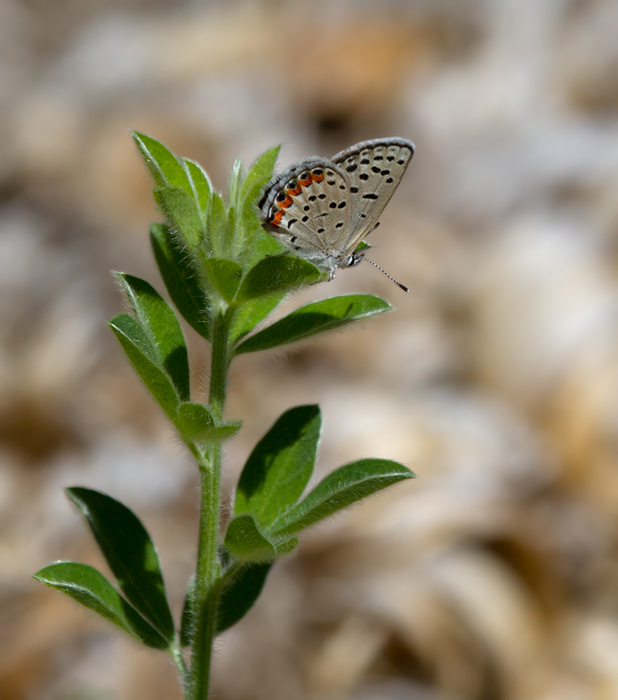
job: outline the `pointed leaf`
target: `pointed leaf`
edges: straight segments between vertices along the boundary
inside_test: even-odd
[[[287,292],[300,287],[312,284],[320,280],[323,275],[314,265],[302,259],[285,255],[286,256],[267,257],[256,264],[247,274],[236,297],[236,301],[240,303],[255,298],[278,292]]]
[[[67,495],[86,519],[109,565],[126,597],[139,612],[171,643],[174,636],[174,624],[168,604],[158,556],[154,545],[142,523],[133,512],[124,505],[106,494],[82,487],[66,488]]]
[[[212,186],[207,175],[199,164],[189,159],[184,159],[185,165],[189,174],[190,179],[192,183],[200,213],[206,214],[209,209],[212,191]]]
[[[157,360],[153,358],[155,351],[139,322],[127,314],[118,314],[109,324],[122,346],[129,359],[145,384],[169,418],[173,421],[175,420],[179,401],[175,388],[170,378],[157,364]]]
[[[190,388],[188,356],[184,337],[177,318],[173,311],[165,301],[149,283],[137,277],[123,273],[115,273],[116,277],[122,284],[138,320],[150,339],[154,348],[159,365],[170,377],[181,400],[190,400]]]
[[[228,189],[228,202],[231,207],[236,207],[238,203],[238,199],[242,178],[242,165],[241,160],[239,157],[235,162],[233,166]]]
[[[40,570],[33,577],[52,588],[64,592],[83,605],[120,627],[147,646],[157,649],[168,649],[168,643],[130,604],[125,601],[102,574],[93,567],[75,562],[58,562]]]
[[[276,558],[276,550],[274,546],[261,532],[252,515],[244,514],[234,517],[229,524],[225,539],[225,545],[237,561],[264,561]]]
[[[152,224],[150,230],[152,248],[162,277],[172,301],[185,319],[201,336],[208,340],[210,339],[209,301],[198,283],[197,276],[192,264],[192,260],[184,246],[178,242],[177,238],[170,228],[160,224]]]
[[[259,156],[250,167],[242,185],[240,200],[242,204],[254,205],[265,184],[271,179],[273,171],[280,148],[279,145],[268,150]]]
[[[244,303],[237,309],[234,315],[230,331],[230,343],[233,345],[249,333],[280,304],[284,297],[284,294],[275,294],[254,299]]]
[[[243,469],[237,488],[234,510],[234,514],[251,513],[266,531],[282,510],[288,509],[295,504],[307,485],[313,470],[320,436],[321,422],[320,408],[316,405],[308,405],[292,408],[284,413],[255,447]]]
[[[244,564],[236,574],[225,583],[221,593],[220,603],[218,614],[217,633],[223,632],[238,622],[249,610],[254,604],[262,591],[266,578],[274,562],[269,561],[260,563]]]
[[[227,210],[222,198],[219,194],[213,193],[212,198],[209,235],[212,249],[212,256],[224,258],[229,257],[229,252],[231,248],[231,242],[228,238],[228,225]]]
[[[176,156],[158,141],[142,133],[130,131],[156,184],[161,187],[168,186],[183,188],[187,193],[192,194],[192,189],[186,172]]]
[[[371,249],[373,246],[364,240],[360,242],[355,250],[356,254],[362,251],[367,249]]]
[[[238,289],[242,275],[242,267],[236,262],[227,259],[214,257],[206,260],[204,266],[211,281],[223,298],[228,302],[232,301]]]
[[[311,303],[296,310],[287,316],[255,334],[240,344],[236,350],[237,354],[274,348],[280,345],[297,341],[315,334],[338,328],[349,323],[391,310],[391,306],[386,301],[371,295],[345,295]]]
[[[270,531],[276,536],[286,536],[305,528],[329,516],[355,502],[401,480],[414,478],[415,474],[404,466],[391,460],[375,459],[364,459],[341,467],[323,479],[314,490],[310,492],[302,502],[281,516],[272,524]]]
[[[204,445],[209,442],[227,440],[234,436],[242,426],[242,422],[226,423],[217,423],[207,407],[202,404],[194,403],[184,403],[179,407],[177,425],[184,439],[199,445]]]
[[[154,190],[153,194],[158,205],[168,222],[177,230],[191,250],[196,249],[204,238],[202,222],[194,197],[183,189],[176,187],[161,187]]]

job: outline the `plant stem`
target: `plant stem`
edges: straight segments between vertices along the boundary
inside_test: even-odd
[[[229,345],[229,331],[233,313],[232,308],[225,311],[220,309],[213,322],[212,343],[211,374],[210,379],[209,407],[217,419],[222,420],[226,393],[227,375],[230,361],[228,343]]]
[[[191,664],[186,697],[190,700],[207,700],[208,696],[212,649],[216,632],[217,614],[221,587],[216,584],[221,570],[217,556],[219,531],[220,499],[221,443],[214,443],[198,458],[201,480],[201,505],[194,608],[194,626]],[[229,365],[229,354],[228,343],[231,312],[221,309],[214,319],[212,337],[212,350],[209,406],[216,419],[222,419],[226,392],[227,373]]]
[[[178,637],[170,650],[171,655],[180,675],[183,684],[183,688],[186,688],[188,671],[182,651]]]

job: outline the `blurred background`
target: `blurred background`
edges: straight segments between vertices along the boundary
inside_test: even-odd
[[[198,491],[195,468],[123,356],[105,322],[124,307],[110,268],[143,276],[164,291],[149,249],[147,225],[156,215],[148,176],[127,131],[137,128],[203,165],[221,190],[238,154],[247,166],[264,149],[281,142],[280,168],[309,155],[329,155],[362,139],[396,135],[415,140],[417,152],[372,241],[372,258],[412,290],[407,296],[370,265],[360,265],[287,301],[285,310],[338,293],[377,293],[398,309],[358,327],[295,346],[289,351],[244,355],[233,365],[228,417],[246,421],[240,436],[226,447],[226,498],[250,449],[281,412],[294,404],[320,402],[325,418],[317,477],[355,458],[374,456],[401,460],[421,478],[393,488],[302,537],[297,552],[276,564],[257,607],[218,641],[213,696],[222,700],[605,700],[618,697],[618,8],[617,0],[350,0],[201,2],[161,0],[0,0],[0,694],[3,700],[180,700],[173,667],[164,654],[143,649],[89,612],[28,577],[54,559],[78,559],[106,570],[86,528],[61,491],[76,484],[109,492],[139,513],[157,543],[176,615],[195,559]],[[208,347],[186,328],[198,394],[205,389]]]

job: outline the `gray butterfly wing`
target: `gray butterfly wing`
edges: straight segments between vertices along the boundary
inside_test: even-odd
[[[393,137],[364,141],[348,148],[335,155],[331,160],[345,173],[350,189],[351,211],[349,236],[344,245],[345,251],[351,255],[358,245],[373,228],[382,212],[398,186],[411,160],[415,150],[414,144],[407,139]]]
[[[331,269],[339,256],[342,243],[348,239],[350,223],[350,194],[347,180],[341,170],[328,159],[314,157],[296,163],[273,178],[266,187],[258,205],[264,228],[298,255],[325,269]]]

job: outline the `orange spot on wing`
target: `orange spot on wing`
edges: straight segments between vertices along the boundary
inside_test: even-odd
[[[311,176],[313,182],[319,182],[323,181],[325,176],[324,173],[320,174],[321,175],[316,175],[312,173]]]
[[[284,201],[280,202],[276,202],[276,206],[280,209],[285,209],[289,207],[293,202],[292,198],[288,195]]]
[[[284,212],[281,210],[275,212],[271,215],[269,219],[269,223],[275,226],[279,226],[280,223]]]
[[[298,195],[301,191],[302,187],[300,183],[297,183],[297,185],[294,189],[290,188],[286,189],[286,193],[290,196],[294,196]]]
[[[303,187],[305,187],[312,183],[312,179],[311,174],[309,174],[309,176],[305,179],[300,179],[298,180],[299,184]]]

